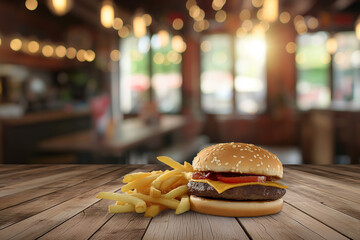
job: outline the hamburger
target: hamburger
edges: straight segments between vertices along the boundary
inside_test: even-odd
[[[190,204],[192,210],[201,213],[220,216],[243,217],[268,215],[277,213],[281,211],[283,204],[283,196],[286,192],[286,187],[275,181],[283,178],[283,166],[277,156],[262,148],[251,144],[241,143],[221,143],[206,148],[199,152],[193,161],[193,165],[194,171],[188,185],[190,196]]]

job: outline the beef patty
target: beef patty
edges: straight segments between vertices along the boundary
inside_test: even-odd
[[[206,183],[189,181],[188,186],[190,194],[195,195],[201,197],[216,198],[234,200],[275,200],[280,198],[286,193],[285,189],[270,186],[256,185],[250,185],[239,187],[232,188],[227,190],[220,194],[216,191],[213,187]]]

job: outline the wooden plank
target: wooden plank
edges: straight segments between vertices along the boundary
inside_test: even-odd
[[[43,235],[54,228],[87,208],[100,200],[95,197],[100,191],[108,191],[112,192],[118,190],[119,186],[122,182],[121,176],[128,171],[125,171],[116,179],[93,189],[55,206],[49,209],[10,226],[4,229],[0,230],[0,239],[32,239],[37,238]],[[87,229],[82,229],[85,231]]]
[[[0,211],[0,215],[3,217],[0,220],[0,230],[27,218],[37,214],[61,203],[71,199],[90,190],[114,180],[120,177],[124,174],[134,169],[133,167],[127,167],[119,170],[119,168],[115,171],[76,185],[65,189],[60,189],[60,190],[26,202],[20,205],[10,207]]]
[[[359,181],[360,181],[360,171],[354,172],[348,170],[350,169],[344,168],[340,167],[342,166],[334,165],[311,165],[311,168],[313,168],[321,170],[328,172],[334,173],[336,177],[339,174],[344,176],[348,176],[349,178],[356,179]]]
[[[309,186],[302,184],[297,184],[293,178],[287,175],[282,181],[286,185],[290,187],[287,191],[291,191],[303,196],[314,200],[322,204],[337,210],[355,218],[360,219],[360,213],[359,204],[350,200],[341,197],[335,196],[332,194],[315,189],[311,186]],[[286,193],[284,199],[286,199],[287,195]]]
[[[313,218],[293,207],[285,203],[283,209],[280,213],[273,215],[260,217],[246,218],[238,218],[238,219],[252,239],[324,239],[328,240],[333,239],[347,239],[347,238]]]
[[[347,215],[323,204],[308,197],[306,197],[302,194],[298,194],[290,190],[287,191],[285,197],[285,201],[290,205],[295,207],[310,216],[330,227],[338,232],[340,232],[347,237],[353,239],[360,239],[360,220]]]
[[[20,170],[24,170],[38,168],[47,166],[48,165],[40,164],[30,164],[32,165],[24,164],[0,164],[0,174],[6,173],[19,171]]]
[[[360,193],[359,188],[348,184],[345,184],[335,179],[331,179],[316,175],[293,169],[285,168],[284,173],[285,178],[291,178],[292,183],[297,183],[297,184],[309,186],[319,191],[329,193],[332,195],[336,196],[356,202],[360,204]],[[341,189],[341,191],[338,190]]]
[[[28,181],[28,180],[32,180],[36,178],[44,177],[57,174],[57,173],[61,173],[65,171],[73,169],[75,170],[84,167],[79,165],[75,166],[63,165],[50,165],[44,168],[40,168],[27,171],[19,171],[19,173],[11,173],[8,177],[6,173],[0,177],[0,192],[4,186],[9,187],[9,186]]]
[[[347,184],[351,184],[355,186],[360,187],[360,175],[358,176],[350,176],[346,174],[342,174],[342,170],[338,169],[331,168],[327,169],[324,165],[324,167],[320,166],[301,166],[297,165],[299,166],[289,166],[290,169],[293,169],[305,172],[319,176],[325,177],[330,179],[334,179],[343,183]]]
[[[4,187],[0,189],[0,197],[20,192],[30,189],[38,187],[54,182],[70,177],[74,175],[80,175],[90,170],[94,170],[96,167],[96,165],[91,166],[91,165],[87,166],[81,166],[75,168],[73,167],[70,169],[66,168],[66,172],[65,169],[59,169],[60,173],[44,177],[36,178],[27,181]]]
[[[57,191],[61,190],[63,188],[69,187],[102,175],[116,170],[119,168],[117,166],[115,169],[114,165],[98,165],[98,168],[94,170],[90,169],[89,168],[89,172],[77,175],[52,183],[47,184],[42,186],[30,189],[20,192],[0,197],[0,210],[13,206],[44,195]]]
[[[88,208],[84,210],[65,222],[58,226],[54,229],[42,236],[40,239],[56,239],[60,236],[65,239],[87,239],[91,237],[102,225],[111,219],[115,218],[116,229],[123,227],[136,223],[137,229],[139,230],[141,225],[145,224],[145,229],[151,219],[147,218],[143,218],[143,214],[130,213],[126,214],[112,214],[108,213],[108,206],[113,202],[108,200],[101,200]],[[145,166],[137,169],[131,172],[150,171],[156,169],[153,165],[151,168]],[[118,188],[115,192],[119,192],[123,184],[118,184],[117,187]],[[119,240],[120,238],[119,233],[115,233]]]
[[[241,226],[235,218],[206,215],[193,212],[189,212],[179,215],[175,215],[173,211],[167,211],[153,219],[144,235],[143,239],[147,240],[152,239],[224,239],[249,239]]]

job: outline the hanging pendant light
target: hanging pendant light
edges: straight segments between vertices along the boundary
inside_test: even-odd
[[[264,0],[263,7],[263,20],[270,22],[272,22],[276,21],[278,17],[279,5],[279,0]]]
[[[133,20],[133,29],[135,37],[139,38],[145,36],[146,34],[146,23],[144,18],[142,14],[136,14]]]
[[[114,19],[114,9],[113,2],[110,0],[104,0],[102,4],[100,15],[101,24],[105,27],[108,28],[112,27]]]
[[[48,0],[47,3],[47,4],[49,8],[55,15],[62,16],[66,14],[72,9],[73,5],[73,0]]]

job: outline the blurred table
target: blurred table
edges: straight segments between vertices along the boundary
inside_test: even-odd
[[[67,152],[90,152],[117,153],[125,152],[135,148],[157,137],[161,137],[167,134],[171,134],[185,126],[187,122],[185,117],[178,115],[163,115],[157,124],[146,124],[142,118],[133,118],[122,120],[114,130],[111,137],[101,138],[97,137],[93,130],[89,130],[66,134],[44,140],[39,144],[39,148],[44,151]]]
[[[146,218],[141,214],[132,213],[120,214],[108,214],[108,207],[113,201],[96,199],[96,194],[102,191],[119,192],[122,185],[122,176],[130,172],[139,171],[150,171],[156,169],[164,169],[164,165],[0,165],[0,239],[194,239],[198,240],[221,239],[360,239],[360,165],[284,165],[284,178],[281,182],[289,186],[284,197],[284,207],[280,213],[268,216],[243,218],[221,217],[200,214],[191,211],[180,215],[175,215],[173,210],[168,210],[153,218]]]

